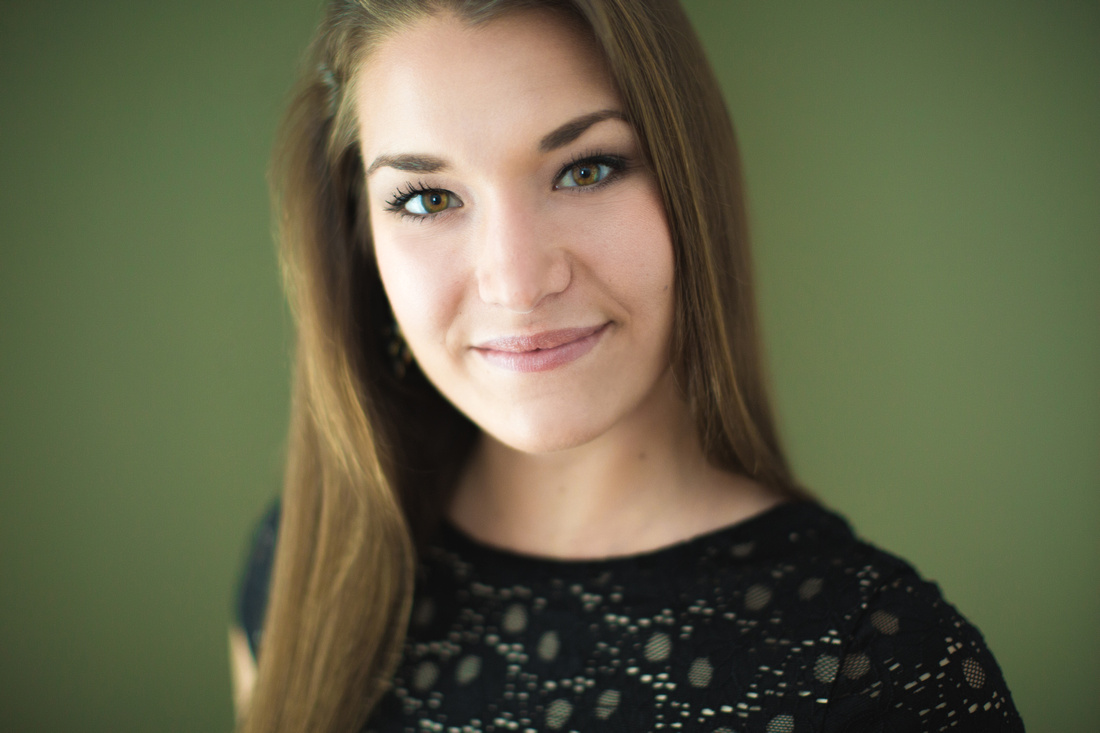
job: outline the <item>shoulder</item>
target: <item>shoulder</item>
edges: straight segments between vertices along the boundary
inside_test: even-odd
[[[813,730],[855,733],[862,731],[1020,731],[1022,727],[1001,672],[978,630],[944,599],[938,587],[920,576],[910,563],[857,538],[843,518],[813,502],[786,504],[711,539],[704,548],[704,569],[689,580],[698,595],[709,591],[721,604],[716,615],[722,621],[708,632],[703,644],[744,659],[730,666],[757,700],[768,699],[760,714],[782,711],[793,720],[814,720]],[[752,699],[745,710],[752,715]]]
[[[901,731],[950,730],[969,731],[1023,731],[1023,727],[1000,669],[979,631],[945,600],[937,587],[911,572],[894,577],[878,587],[848,633],[842,653],[837,656],[833,687],[829,698],[825,731]]]
[[[825,706],[824,731],[1020,731],[1024,730],[997,662],[977,629],[945,599],[937,585],[922,578],[909,563],[856,537],[842,518],[812,503],[796,512],[786,540],[790,551],[785,564],[801,581],[779,602],[794,618],[817,619],[822,637],[833,639],[832,649],[815,657],[812,664],[802,659],[803,673],[831,685],[827,696],[820,701]]]
[[[234,622],[243,631],[252,655],[257,657],[262,633],[262,627],[267,605],[280,516],[280,505],[276,500],[267,510],[253,530],[246,561],[240,578],[236,601]]]
[[[711,561],[704,564],[699,582],[716,584],[735,591],[738,586],[751,588],[761,585],[771,600],[766,606],[768,612],[795,623],[802,617],[809,616],[836,629],[849,629],[865,612],[872,600],[884,587],[901,580],[920,581],[919,576],[909,563],[860,540],[853,532],[844,518],[814,502],[794,502],[784,504],[713,536],[703,549]]]

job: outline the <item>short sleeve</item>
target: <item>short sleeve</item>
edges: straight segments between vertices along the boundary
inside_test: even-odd
[[[908,574],[883,587],[871,600],[846,649],[832,690],[824,728],[827,733],[930,733],[949,730],[954,733],[1022,732],[1024,728],[1000,670],[979,631],[943,599],[935,585]]]
[[[251,544],[238,588],[235,621],[245,633],[254,658],[258,657],[263,623],[268,597],[276,544],[280,512],[279,504],[275,503],[268,510],[253,532]]]

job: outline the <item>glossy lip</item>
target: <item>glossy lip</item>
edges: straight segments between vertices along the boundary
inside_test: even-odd
[[[555,369],[578,359],[594,347],[611,323],[607,322],[598,326],[555,330],[529,335],[503,337],[483,342],[473,347],[488,363],[510,371],[521,372],[537,372]]]

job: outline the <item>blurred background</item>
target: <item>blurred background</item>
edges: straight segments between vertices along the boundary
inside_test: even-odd
[[[801,478],[869,538],[907,557],[982,629],[1000,662],[1030,732],[1100,730],[1100,132],[1100,6],[1095,2],[768,3],[687,1],[723,83],[742,141],[755,236],[761,304],[781,422]],[[0,3],[0,731],[229,731],[232,721],[225,637],[236,579],[253,522],[280,487],[292,330],[279,288],[264,177],[274,132],[297,62],[318,16],[319,0],[195,0],[185,3],[51,1]]]

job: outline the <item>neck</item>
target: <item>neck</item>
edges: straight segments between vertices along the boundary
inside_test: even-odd
[[[515,450],[487,435],[482,436],[459,484],[447,514],[464,532],[488,544],[527,554],[568,559],[596,558],[635,554],[664,547],[748,518],[776,504],[777,497],[756,483],[712,467],[703,455],[686,407],[670,389],[671,404],[658,405],[654,415],[625,421],[587,444],[551,453],[531,454]]]

